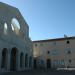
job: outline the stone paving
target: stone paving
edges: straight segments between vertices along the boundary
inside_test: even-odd
[[[12,72],[4,73],[0,73],[0,75],[75,75],[75,71],[61,71],[49,70],[32,70],[30,71],[23,71],[19,72],[21,71],[17,72]]]

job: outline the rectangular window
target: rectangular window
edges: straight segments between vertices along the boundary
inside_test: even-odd
[[[63,59],[62,61],[61,59],[61,65],[64,65],[65,64]]]
[[[53,63],[55,65],[64,65],[65,64],[64,60],[54,60]]]
[[[65,49],[65,53],[67,54],[71,54],[71,49],[69,48],[67,49]]]
[[[53,60],[53,64],[56,65],[58,64],[58,60]]]
[[[59,50],[52,50],[51,53],[51,55],[59,55],[60,54]]]

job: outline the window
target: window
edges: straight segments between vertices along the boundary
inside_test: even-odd
[[[61,60],[54,60],[54,64],[57,65],[64,65],[65,64],[63,59]]]
[[[68,51],[68,54],[71,54],[71,51]]]
[[[4,23],[4,34],[7,34],[7,23]]]
[[[61,65],[64,65],[64,60],[61,60]]]
[[[11,27],[13,31],[17,34],[19,34],[20,26],[19,21],[15,18],[13,18],[11,23]]]
[[[37,46],[37,44],[34,45]]]
[[[47,54],[50,54],[50,51],[47,51]]]
[[[43,43],[39,44],[42,46],[43,46]]]
[[[71,42],[67,41],[67,45],[68,44]]]
[[[66,55],[67,54],[71,54],[71,50],[72,49],[68,48],[66,49],[65,50]]]
[[[53,55],[59,55],[59,51],[57,50],[52,50],[51,53]]]
[[[69,63],[71,63],[71,59],[69,59]]]
[[[12,30],[14,31],[15,30],[13,25],[11,23]]]

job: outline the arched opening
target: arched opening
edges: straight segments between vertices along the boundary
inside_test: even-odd
[[[7,48],[4,48],[2,52],[2,59],[1,64],[1,68],[5,68],[6,70],[7,66]]]
[[[19,49],[15,48],[12,48],[11,52],[10,63],[10,70],[12,71],[16,71],[17,67],[17,57],[18,51],[17,50]]]
[[[51,68],[51,60],[49,59],[47,59],[47,68]]]
[[[4,34],[7,34],[7,23],[4,23]]]
[[[29,66],[31,69],[32,65],[32,57],[30,55],[29,60]]]
[[[20,55],[20,66],[22,69],[23,65],[23,58],[24,56],[22,52]]]
[[[25,57],[25,67],[28,67],[28,54],[26,54]]]
[[[19,34],[20,26],[19,21],[15,18],[13,18],[11,23],[11,27],[13,31],[17,34]]]

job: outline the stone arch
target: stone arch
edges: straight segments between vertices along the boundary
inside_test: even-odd
[[[26,54],[25,57],[25,67],[28,67],[28,54]]]
[[[29,60],[29,66],[31,69],[32,65],[32,57],[30,55]]]
[[[22,68],[23,67],[23,63],[24,55],[21,51],[20,56],[20,67]]]
[[[3,48],[2,53],[2,59],[1,64],[1,68],[7,68],[7,60],[8,58],[7,57],[8,53],[7,48]]]
[[[10,62],[10,70],[12,71],[16,71],[17,67],[17,61],[18,57],[17,59],[18,55],[18,50],[15,46],[14,49],[13,47],[11,51]]]

